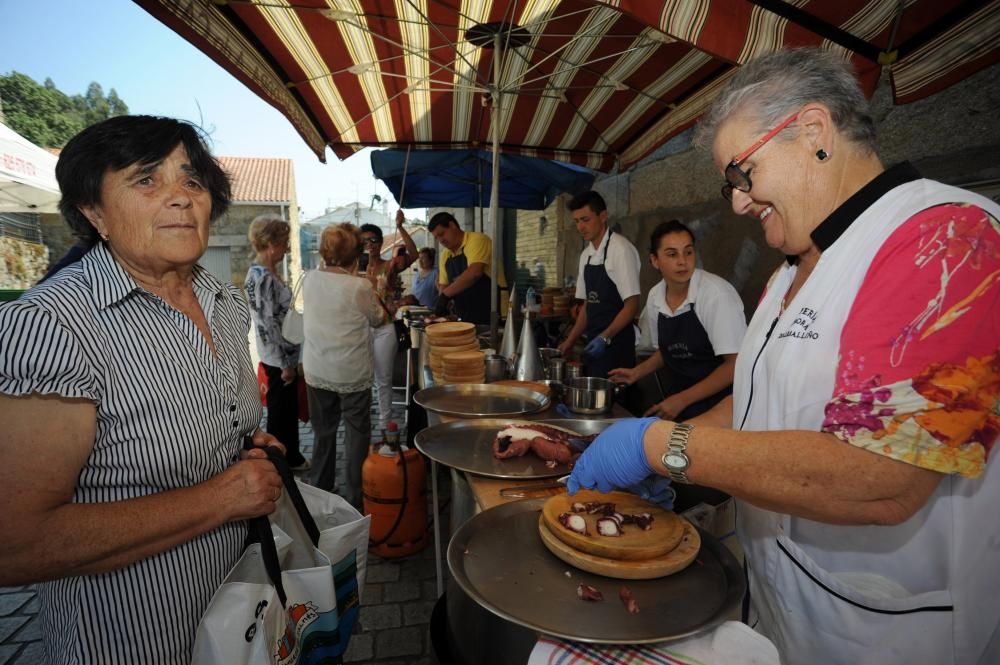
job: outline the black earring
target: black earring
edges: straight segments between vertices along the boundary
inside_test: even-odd
[[[817,150],[816,155],[819,161],[824,161],[828,158],[828,154],[825,150],[821,148],[821,149]]]

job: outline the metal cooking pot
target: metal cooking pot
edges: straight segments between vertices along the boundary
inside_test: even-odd
[[[615,396],[626,386],[614,383],[606,379],[593,377],[582,377],[564,381],[564,401],[571,412],[587,415],[595,415],[611,413]]]
[[[501,355],[494,354],[486,356],[485,363],[485,379],[486,383],[492,383],[496,381],[505,380],[509,378],[512,373],[510,370],[510,364],[507,358]]]

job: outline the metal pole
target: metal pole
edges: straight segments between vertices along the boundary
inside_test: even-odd
[[[491,296],[491,315],[490,344],[492,349],[498,349],[499,295],[498,265],[500,260],[501,229],[498,210],[500,170],[499,157],[499,120],[500,102],[501,35],[499,31],[494,37],[494,54],[492,102],[491,107],[492,159],[492,173],[490,210],[493,233],[492,243],[491,274],[492,283]]]

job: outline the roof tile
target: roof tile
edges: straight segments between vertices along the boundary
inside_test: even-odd
[[[264,158],[219,156],[217,158],[222,167],[231,177],[234,203],[265,202],[276,202],[291,203],[294,188],[293,162],[289,159],[281,158]]]

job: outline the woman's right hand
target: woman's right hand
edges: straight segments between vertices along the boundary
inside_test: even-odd
[[[246,452],[246,458],[239,461],[209,481],[216,485],[216,503],[223,511],[228,521],[245,520],[274,512],[277,500],[280,496],[283,489],[282,481],[274,465],[268,458],[264,450],[256,448]]]
[[[641,378],[637,369],[638,368],[616,368],[610,370],[608,373],[608,377],[612,382],[621,384],[632,385]]]

